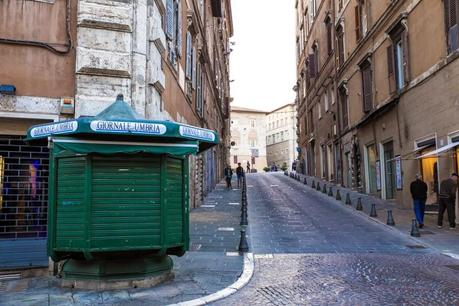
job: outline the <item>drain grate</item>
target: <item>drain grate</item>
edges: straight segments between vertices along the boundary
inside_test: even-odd
[[[459,265],[446,265],[447,268],[459,271]]]
[[[424,230],[420,231],[421,235],[433,235],[436,233],[427,230]]]
[[[414,249],[426,249],[426,247],[422,245],[406,245],[407,248]]]
[[[0,282],[0,293],[5,292],[6,292],[6,283]]]
[[[197,251],[201,249],[202,245],[200,244],[192,243],[190,246],[190,251]]]

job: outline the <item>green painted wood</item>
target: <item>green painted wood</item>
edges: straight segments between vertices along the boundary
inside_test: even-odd
[[[121,157],[116,156],[94,156],[92,160],[92,201],[90,230],[91,234],[91,249],[106,248],[141,248],[160,244],[159,238],[160,234],[160,157],[151,155],[135,156],[126,155]]]
[[[85,210],[86,206],[85,195],[85,181],[86,161],[84,156],[82,157],[71,157],[61,158],[57,160],[57,183],[56,185],[57,195],[51,197],[52,203],[55,196],[56,202],[56,207],[55,207],[57,219],[50,219],[52,225],[51,231],[56,225],[55,241],[51,242],[57,248],[74,248],[79,249],[85,247],[85,238],[86,234],[85,227]],[[50,211],[55,213],[52,204]]]
[[[183,194],[183,175],[184,169],[183,165],[184,161],[182,159],[167,157],[166,162],[167,175],[166,178],[167,192],[166,197],[167,201],[166,208],[167,219],[166,228],[166,244],[172,244],[183,243],[183,207],[184,203]]]

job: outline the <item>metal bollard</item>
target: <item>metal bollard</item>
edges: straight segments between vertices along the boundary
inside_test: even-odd
[[[336,195],[336,200],[341,201],[342,199],[340,194],[340,190],[338,189],[337,188]]]
[[[372,217],[376,218],[377,216],[376,208],[376,204],[372,204],[370,215],[370,217]]]
[[[356,206],[356,210],[361,211],[363,210],[363,206],[361,200],[361,198],[358,198]]]
[[[352,205],[350,197],[350,194],[348,193],[347,192],[346,197],[345,204],[348,205]]]
[[[387,210],[387,225],[391,226],[395,226],[395,222],[392,214],[392,210]]]
[[[333,197],[333,191],[331,185],[329,188],[328,196]]]
[[[322,189],[322,193],[327,194],[327,186],[328,185],[324,184]]]
[[[240,253],[245,253],[249,251],[248,243],[247,242],[245,228],[241,228],[241,234],[240,241],[239,245],[238,250]]]

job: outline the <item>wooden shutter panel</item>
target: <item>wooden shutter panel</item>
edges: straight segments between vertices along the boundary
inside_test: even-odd
[[[363,108],[364,112],[369,112],[372,108],[372,83],[371,68],[370,66],[366,66],[362,72],[363,84]]]
[[[315,67],[316,69],[315,58],[315,54],[309,54],[308,59],[309,77],[311,78],[315,78],[316,74]]]
[[[361,36],[361,28],[360,19],[361,21],[360,14],[360,8],[357,4],[354,9],[355,9],[355,27],[356,39],[357,41],[360,40]]]
[[[388,68],[387,66],[388,72],[389,92],[392,93],[396,91],[395,77],[394,72],[394,49],[392,43],[391,45],[387,47],[387,60]]]
[[[409,59],[409,47],[408,32],[406,29],[402,34],[402,38],[403,58],[403,67],[404,79],[405,85],[409,83],[410,78]]]
[[[200,108],[202,96],[202,79],[201,66],[197,66],[197,76],[196,81],[197,85],[196,94],[196,109],[199,115],[200,113]]]
[[[455,51],[459,46],[459,33],[458,20],[459,0],[444,0],[445,17],[445,21],[446,33],[448,41],[448,53]]]
[[[177,9],[177,39],[176,44],[177,42],[177,56],[180,58],[182,54],[182,14],[181,12],[182,8],[181,4],[181,0],[178,0]]]
[[[191,79],[192,75],[192,37],[189,31],[186,34],[186,78]]]
[[[332,25],[330,20],[328,20],[327,23],[327,38],[328,54],[331,54],[333,48],[332,47]]]
[[[196,62],[197,60],[196,49],[194,46],[192,49],[192,73],[191,77],[192,81],[192,88],[195,89],[196,87],[196,68],[197,64]]]
[[[172,0],[167,0],[166,9],[166,34],[167,38],[171,40],[173,39],[174,25],[174,1]]]

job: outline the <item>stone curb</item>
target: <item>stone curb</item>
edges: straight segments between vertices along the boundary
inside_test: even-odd
[[[246,285],[248,284],[253,275],[254,271],[254,258],[253,253],[244,253],[244,259],[243,272],[236,282],[225,288],[212,294],[203,297],[188,301],[167,305],[170,306],[197,306],[204,305],[220,300],[229,296],[235,293],[240,290]]]

